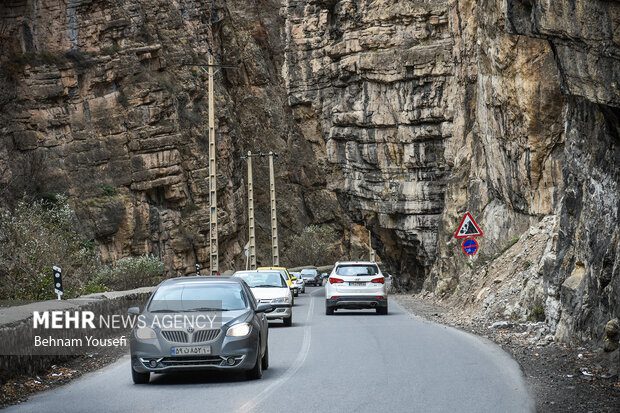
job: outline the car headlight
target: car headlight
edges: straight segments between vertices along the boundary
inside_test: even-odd
[[[248,336],[251,330],[251,325],[247,323],[241,323],[235,325],[231,327],[227,330],[226,336],[239,337]]]
[[[271,303],[274,304],[288,304],[290,301],[289,297],[278,297],[280,298],[275,298],[271,300]]]
[[[154,330],[152,328],[148,327],[141,327],[137,329],[135,333],[137,338],[143,340],[151,339],[155,339],[156,338],[156,334]]]

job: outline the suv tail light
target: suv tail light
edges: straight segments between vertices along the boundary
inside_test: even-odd
[[[338,278],[332,277],[331,278],[330,276],[329,281],[331,284],[344,283],[344,280]]]
[[[377,283],[384,284],[384,282],[385,282],[383,277],[379,277],[381,278],[376,278],[371,280],[371,283]]]

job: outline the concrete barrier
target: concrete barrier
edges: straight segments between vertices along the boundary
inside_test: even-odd
[[[33,326],[33,312],[40,312],[56,310],[69,311],[90,311],[105,316],[117,314],[125,314],[128,308],[139,303],[145,303],[154,287],[146,287],[133,290],[92,294],[75,299],[63,300],[52,300],[7,307],[0,307],[0,383],[11,377],[22,374],[34,374],[47,368],[56,363],[76,356],[71,354],[61,354],[53,349],[47,354],[35,354],[19,350],[32,348],[34,335]]]

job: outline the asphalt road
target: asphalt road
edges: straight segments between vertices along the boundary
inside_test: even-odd
[[[270,324],[270,367],[259,381],[247,381],[240,375],[224,375],[218,373],[153,376],[149,385],[132,385],[128,356],[98,371],[86,375],[63,387],[35,395],[25,403],[8,408],[6,412],[146,412],[165,411],[177,413],[193,411],[206,412],[378,412],[531,412],[534,408],[519,367],[507,354],[491,343],[457,330],[413,317],[391,300],[389,316],[380,316],[371,311],[339,311],[333,316],[325,316],[323,288],[308,288],[306,293],[296,299],[293,327],[286,328],[278,321]]]

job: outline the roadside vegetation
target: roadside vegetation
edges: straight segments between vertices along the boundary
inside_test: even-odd
[[[163,277],[163,265],[157,258],[150,256],[124,258],[111,265],[102,265],[99,259],[94,241],[86,238],[80,233],[75,215],[65,196],[55,196],[40,200],[30,201],[22,200],[12,209],[0,209],[0,298],[11,300],[39,300],[55,298],[52,279],[52,266],[56,265],[62,267],[63,275],[64,297],[69,298],[88,293],[110,290],[117,290],[153,284]]]
[[[335,231],[331,228],[326,226],[310,225],[303,230],[300,234],[294,236],[285,247],[283,255],[289,267],[313,265],[314,266],[335,262],[340,254],[337,242],[338,237]]]

